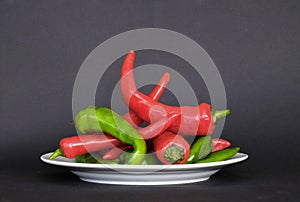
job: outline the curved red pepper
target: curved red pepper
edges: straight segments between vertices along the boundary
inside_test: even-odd
[[[171,115],[167,115],[167,117],[164,117],[154,122],[143,128],[139,128],[138,131],[139,134],[146,140],[152,139],[153,138],[161,134],[167,130],[174,122],[180,118],[181,117],[177,114],[169,114]]]
[[[153,100],[158,101],[164,91],[166,86],[169,81],[170,77],[170,75],[167,71],[161,78],[160,80],[155,87],[150,93],[148,96]],[[129,110],[129,112],[123,115],[123,118],[133,125],[135,127],[137,127],[142,124],[143,120],[138,117],[132,110]]]
[[[173,132],[168,132],[168,131],[164,133],[155,138],[153,141],[154,152],[155,152],[158,159],[163,163],[168,165],[169,164],[183,164],[187,161],[190,151],[190,146],[186,140],[180,135],[172,133]]]
[[[170,114],[177,114],[181,116],[181,119],[174,121],[168,129],[169,130],[175,133],[179,133],[185,135],[205,135],[210,134],[214,131],[216,121],[220,118],[225,116],[231,112],[227,110],[218,111],[212,110],[210,105],[206,103],[202,103],[195,107],[191,106],[185,106],[177,107],[165,105],[153,100],[136,89],[133,72],[135,55],[134,51],[130,51],[127,55],[122,66],[121,75],[121,90],[124,101],[135,114],[142,119],[147,122],[151,122],[157,120]]]
[[[212,152],[213,152],[225,149],[226,148],[231,146],[231,143],[228,141],[224,139],[218,138],[216,138],[212,140],[213,147]]]

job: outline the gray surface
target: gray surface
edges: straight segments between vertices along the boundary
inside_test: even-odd
[[[300,26],[300,1],[226,1],[208,0],[177,3],[173,1],[117,1],[29,1],[1,0],[0,6],[0,152],[6,154],[0,156],[1,166],[1,178],[0,191],[1,201],[17,201],[23,199],[31,200],[46,194],[45,200],[51,201],[57,198],[65,198],[68,191],[77,201],[85,199],[95,199],[102,195],[104,201],[121,199],[126,201],[151,199],[158,200],[169,195],[174,200],[187,198],[180,195],[186,192],[188,199],[211,201],[220,201],[227,197],[231,201],[296,201],[299,197],[296,188],[299,184],[299,127],[297,127],[300,98],[299,94],[300,74],[299,64]],[[242,148],[241,151],[250,154],[250,159],[245,163],[231,167],[215,176],[214,180],[201,184],[176,186],[163,188],[136,188],[141,193],[135,194],[134,189],[125,187],[101,186],[79,182],[76,178],[62,170],[44,165],[39,161],[39,155],[54,149],[61,137],[75,134],[75,130],[67,123],[72,119],[71,102],[72,88],[77,71],[85,58],[98,44],[116,34],[129,30],[144,27],[158,27],[172,30],[185,34],[199,43],[210,55],[219,69],[227,92],[228,105],[232,112],[225,125],[223,136]],[[137,65],[155,63],[166,65],[179,70],[197,90],[199,101],[210,101],[203,82],[183,60],[162,52],[145,51],[140,53]],[[116,61],[106,73],[107,77],[101,80],[97,97],[98,106],[109,106],[113,85],[118,81],[121,59]],[[160,100],[165,103],[175,104],[177,99],[168,91]],[[15,195],[16,189],[21,194]],[[144,92],[151,90],[146,87]]]

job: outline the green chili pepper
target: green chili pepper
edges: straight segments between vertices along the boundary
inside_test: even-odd
[[[119,162],[120,164],[124,164],[129,155],[132,151],[132,149],[127,149],[125,150],[120,154],[119,158]]]
[[[189,156],[186,162],[186,164],[194,163],[198,161],[199,160],[203,159],[208,155],[211,153],[212,149],[212,140],[211,136],[202,136],[204,137],[199,137],[198,140],[197,140],[193,143],[191,147]]]
[[[198,161],[195,163],[203,163],[214,162],[227,160],[234,156],[240,149],[239,147],[235,147],[233,148],[229,148],[222,150],[214,152],[207,156],[207,158]]]
[[[82,154],[84,155],[79,155],[75,157],[75,161],[78,163],[97,163],[97,161],[92,155],[88,154]]]
[[[147,154],[146,154],[144,159],[141,164],[142,165],[158,165],[162,164],[157,158],[155,154],[149,153]]]
[[[155,153],[148,153],[143,156],[145,156],[143,161],[142,161],[140,165],[160,165],[161,163],[157,158]],[[119,163],[121,164],[125,162],[126,162],[126,160],[132,151],[131,149],[126,149],[128,150],[124,150],[121,154],[119,158]]]
[[[84,155],[80,155],[75,158],[75,161],[78,163],[90,163],[107,164],[118,164],[118,161],[107,160],[99,159],[95,156],[90,154],[82,154]]]
[[[132,145],[134,149],[129,158],[127,159],[126,164],[139,164],[143,161],[144,155],[147,151],[146,144],[144,140],[134,128],[125,120],[115,112],[110,109],[106,108],[101,108],[90,106],[79,112],[76,116],[75,121],[75,125],[77,129],[80,134],[85,134],[99,132],[105,132],[118,139],[122,142],[126,144]]]

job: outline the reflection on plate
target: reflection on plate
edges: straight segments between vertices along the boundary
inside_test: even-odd
[[[110,184],[131,185],[161,185],[178,184],[193,183],[208,180],[210,176],[216,173],[223,167],[246,160],[249,155],[242,153],[238,153],[230,159],[225,161],[197,164],[171,165],[118,165],[98,164],[76,163],[74,159],[68,159],[63,157],[59,157],[53,160],[48,160],[52,153],[47,153],[40,157],[43,162],[53,165],[65,167],[84,181],[96,183]]]

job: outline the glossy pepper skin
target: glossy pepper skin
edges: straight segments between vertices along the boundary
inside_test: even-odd
[[[138,131],[141,136],[146,140],[152,139],[166,131],[172,124],[180,118],[181,117],[177,114],[170,114],[165,117],[162,117],[162,118],[158,120],[153,122],[147,126],[143,128],[139,128]]]
[[[143,161],[142,161],[140,165],[161,165],[161,162],[159,161],[154,153],[147,153],[147,155],[146,153]],[[127,149],[121,153],[118,160],[121,165],[123,163],[121,162],[126,162],[126,160],[132,151],[131,149]]]
[[[102,159],[107,160],[113,160],[118,159],[120,155],[121,155],[123,151],[128,149],[132,149],[132,146],[130,145],[120,145],[122,146],[112,148],[112,149],[105,153],[102,157]]]
[[[187,141],[180,135],[179,135],[168,131],[164,133],[155,138],[153,141],[154,152],[155,152],[157,157],[162,163],[167,165],[174,164],[183,164],[186,162],[190,152],[190,147]]]
[[[113,161],[111,160],[104,160],[100,158],[99,157],[97,154],[92,154],[89,153],[85,154],[76,156],[75,161],[78,163],[86,163],[103,164],[118,164],[118,160]]]
[[[113,147],[122,145],[122,143],[116,138],[109,135],[104,134],[89,134],[85,135],[75,136],[64,138],[60,141],[60,148],[58,149],[51,155],[50,160],[54,159],[58,156],[64,156],[68,158],[74,158],[79,155],[85,154],[91,152],[97,151]],[[163,119],[159,120],[143,128],[136,129],[145,141],[153,138],[159,135],[165,131],[175,120],[179,118],[177,115],[170,115]],[[106,157],[105,155],[104,158],[110,158],[111,153],[109,151]],[[117,149],[119,148],[114,148]]]
[[[203,137],[199,137],[191,146],[190,149],[190,153],[188,158],[186,162],[188,164],[197,162],[199,160],[204,158],[212,152],[212,140],[211,136],[201,136]]]
[[[143,156],[146,152],[146,144],[143,138],[139,134],[132,126],[132,125],[121,117],[116,113],[110,109],[106,108],[100,108],[92,106],[89,106],[78,113],[75,118],[75,125],[77,129],[80,134],[87,134],[101,132],[107,133],[113,136],[121,141],[122,143],[132,145],[133,147],[133,151],[125,164],[140,164],[143,160]]]
[[[217,120],[229,114],[231,110],[225,110],[217,111],[212,109],[210,105],[206,103],[202,103],[197,106],[185,106],[177,107],[165,105],[153,100],[136,89],[133,72],[135,55],[134,51],[130,51],[125,58],[124,62],[122,66],[121,75],[121,79],[120,83],[122,96],[124,101],[135,114],[146,122],[150,123],[157,120],[170,114],[178,114],[182,118],[177,120],[167,129],[175,133],[179,133],[185,135],[205,135],[210,134],[213,132]]]
[[[237,154],[240,149],[239,147],[235,147],[233,148],[229,148],[222,150],[214,152],[207,156],[207,157],[196,162],[197,164],[200,163],[205,163],[221,161],[227,160],[234,156],[236,154]]]
[[[79,155],[85,154],[90,152],[94,152],[103,149],[112,148],[110,147],[118,146],[122,144],[122,142],[112,136],[100,134],[87,134],[89,135],[79,136],[74,136],[61,139],[60,143],[60,148],[55,151],[50,157],[50,161],[58,156],[64,156],[68,158],[74,158]]]
[[[216,138],[212,140],[213,146],[212,152],[216,152],[217,151],[222,150],[231,146],[231,143],[228,141],[224,139],[218,138]]]
[[[162,119],[155,122],[151,124],[146,127],[137,129],[138,133],[142,136],[144,140],[148,140],[154,138],[159,135],[163,133],[173,122],[179,118],[177,115],[169,115],[171,116],[167,116],[166,119]],[[130,145],[120,145],[122,146],[113,148],[109,151],[103,155],[103,159],[116,159],[121,154],[122,150],[129,149]]]
[[[164,91],[166,86],[170,79],[170,75],[167,71],[161,78],[155,87],[149,94],[148,96],[153,100],[156,101],[158,101]],[[129,110],[129,112],[123,115],[123,118],[129,122],[129,123],[135,127],[137,127],[142,124],[143,120],[138,117],[132,110]]]
[[[83,136],[75,136],[64,138],[60,141],[60,147],[51,155],[50,160],[51,160],[59,156],[64,156],[68,158],[73,158],[79,155],[85,154],[89,152],[92,152],[108,148],[114,146],[118,146],[120,142],[119,140],[109,135],[95,136],[95,134],[90,134]],[[170,116],[165,120],[162,119],[151,125],[145,128],[140,128],[139,132],[143,137],[145,139],[151,138],[163,132],[176,117],[174,116]],[[167,71],[161,78],[154,89],[150,92],[149,96],[154,100],[158,100],[164,91],[167,84],[170,78],[170,74]],[[129,122],[134,126],[140,125],[143,121],[138,117],[131,111],[130,111],[124,115],[123,114],[123,118]],[[168,124],[164,123],[168,122]]]

